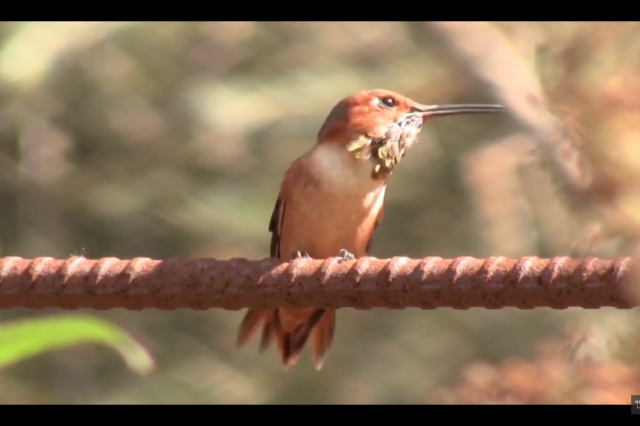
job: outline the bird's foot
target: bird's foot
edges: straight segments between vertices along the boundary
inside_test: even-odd
[[[339,261],[342,262],[350,260],[355,260],[355,255],[351,253],[344,249],[341,249],[339,253],[339,254],[341,258]]]
[[[304,253],[298,250],[297,252],[296,250],[295,257],[298,258],[303,258],[310,259],[311,257],[306,253]]]

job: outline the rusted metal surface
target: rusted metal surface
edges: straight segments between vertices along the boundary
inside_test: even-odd
[[[561,309],[572,307],[595,308],[606,307],[629,308],[639,305],[629,297],[633,263],[630,258],[608,259],[591,258],[575,259],[564,257],[545,259],[530,257],[519,259],[496,258],[482,259],[463,257],[455,259],[430,258],[412,259],[401,257],[385,260],[370,257],[341,262],[338,258],[323,260],[297,259],[289,263],[273,259],[253,260],[242,259],[156,260],[145,258],[126,260],[111,258],[92,260],[80,257],[58,260],[50,258],[27,259],[7,257],[0,259],[0,309],[19,308],[55,308],[66,309],[89,308],[101,310],[120,308],[134,310],[149,308],[168,310],[183,308],[197,309],[220,308],[231,310],[246,308],[295,308],[312,307],[369,309],[379,307],[397,309],[413,307],[425,309],[444,307],[463,309],[478,307],[493,309],[512,307],[527,309],[542,307]]]

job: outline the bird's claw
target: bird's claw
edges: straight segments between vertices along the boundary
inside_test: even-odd
[[[296,250],[295,257],[298,258],[303,258],[310,259],[311,257],[306,253],[304,253],[298,250],[297,252]]]
[[[355,260],[355,255],[351,253],[344,249],[341,249],[339,253],[339,254],[341,258],[339,261],[342,262],[350,260]]]

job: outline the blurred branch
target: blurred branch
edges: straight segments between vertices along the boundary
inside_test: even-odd
[[[125,260],[110,257],[94,261],[79,256],[61,260],[49,258],[27,259],[8,257],[0,260],[0,309],[21,307],[73,309],[90,308],[101,310],[120,308],[135,310],[154,308],[165,310],[188,308],[200,310],[211,308],[235,310],[245,308],[263,309],[320,307],[336,309],[346,307],[365,309],[380,307],[399,309],[414,307],[429,309],[444,307],[463,309],[478,307],[493,309],[512,307],[527,309],[542,307],[561,309],[572,307],[595,308],[605,307],[630,308],[640,305],[629,300],[628,285],[633,263],[629,257],[612,260],[595,258],[573,259],[565,257],[508,259],[500,257],[477,259],[469,257],[412,259],[400,257],[384,260],[368,257],[347,262],[334,257],[324,260],[296,259],[288,263],[275,259],[252,260],[244,259],[155,260],[144,258]]]
[[[497,28],[490,23],[450,22],[431,22],[425,24],[425,28],[439,35],[448,46],[454,55],[459,58],[476,77],[490,86],[496,95],[540,147],[543,158],[549,162],[550,168],[557,176],[568,192],[576,198],[589,198],[593,179],[591,166],[580,152],[579,148],[582,142],[575,134],[549,111],[540,81],[532,68],[534,56],[534,46],[529,46],[529,55],[520,54],[523,46],[517,46]],[[529,56],[529,61],[524,58]]]

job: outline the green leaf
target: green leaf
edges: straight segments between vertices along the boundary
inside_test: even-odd
[[[155,363],[149,352],[124,331],[106,321],[86,316],[78,316],[74,315],[13,321],[0,326],[0,368],[39,354],[52,350],[81,344],[98,343],[108,345],[119,353],[130,370],[139,375],[143,376],[152,372],[155,367]]]

